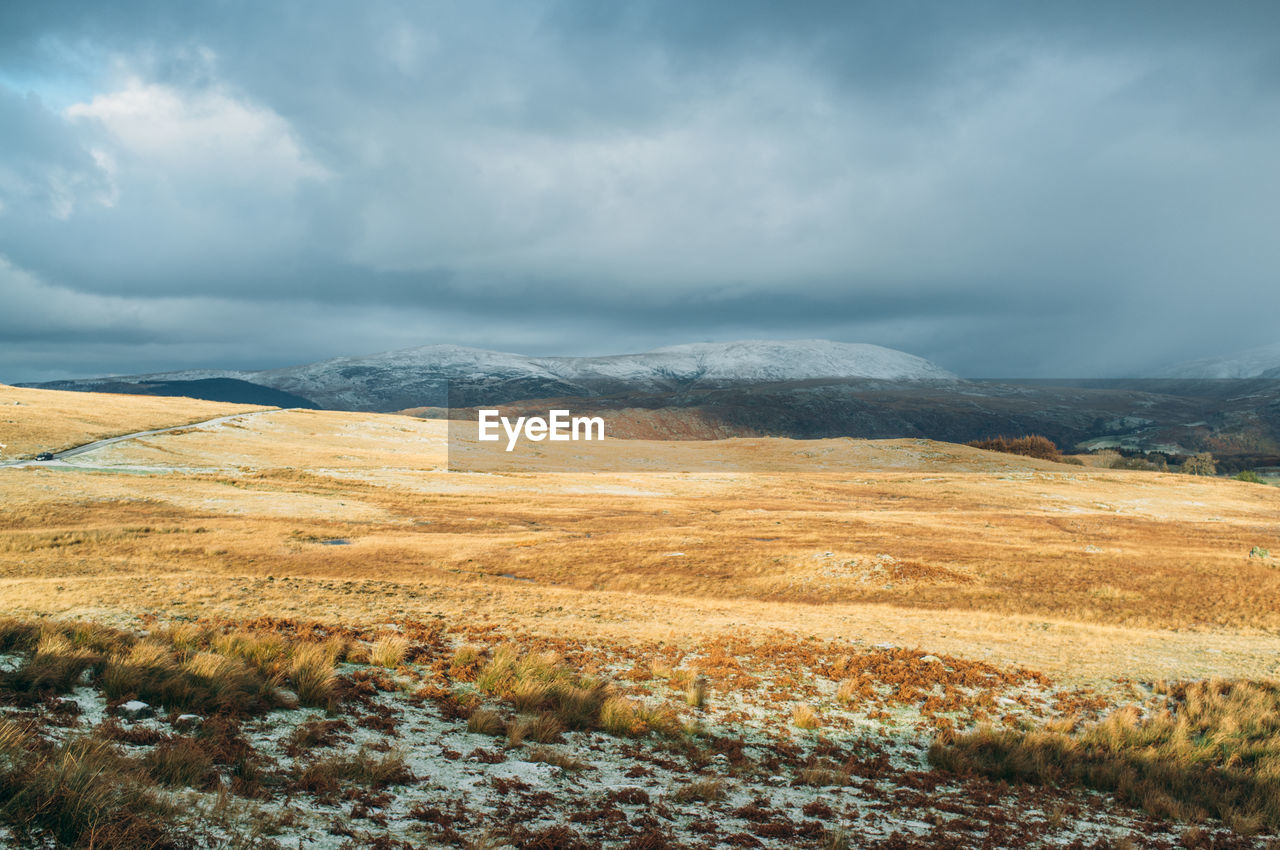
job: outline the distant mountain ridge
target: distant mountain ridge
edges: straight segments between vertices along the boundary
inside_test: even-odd
[[[814,340],[680,344],[643,353],[596,357],[537,357],[449,345],[436,345],[270,370],[190,370],[151,375],[52,382],[35,386],[56,389],[194,396],[224,401],[379,412],[413,411],[419,415],[466,417],[478,407],[498,406],[528,413],[552,406],[607,415],[611,434],[659,439],[707,439],[733,436],[778,435],[793,437],[923,437],[958,442],[1007,435],[1041,434],[1065,447],[1108,448],[1173,455],[1212,451],[1223,469],[1280,467],[1280,379],[1159,378],[1022,381],[963,380],[924,359],[883,347]],[[1273,367],[1261,355],[1235,372],[1211,369],[1206,375],[1265,373]]]
[[[1157,377],[1184,379],[1211,379],[1280,378],[1280,342],[1230,355],[1199,359],[1178,364],[1160,373]]]
[[[328,408],[387,412],[413,407],[504,403],[522,399],[703,389],[717,386],[825,378],[888,381],[959,381],[953,374],[920,357],[880,346],[815,340],[746,340],[733,342],[676,345],[649,352],[598,357],[536,357],[451,345],[432,345],[357,357],[341,357],[295,367],[256,371],[230,370],[192,370],[145,375],[52,382],[37,386],[64,389],[96,389],[130,384],[152,386],[226,378],[276,390]]]
[[[179,396],[239,404],[253,404],[286,408],[301,408],[316,409],[318,405],[306,398],[273,388],[234,378],[218,377],[208,377],[184,380],[154,379],[150,380],[100,379],[90,386],[74,381],[49,382],[38,386],[45,389],[80,391],[91,389],[98,392],[158,396]]]

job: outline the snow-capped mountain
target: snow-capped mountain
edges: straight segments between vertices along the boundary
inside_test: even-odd
[[[1227,356],[1201,359],[1179,364],[1161,373],[1158,377],[1185,379],[1213,379],[1280,378],[1280,342]]]
[[[425,406],[494,404],[521,399],[665,391],[739,384],[832,378],[892,381],[957,381],[954,375],[924,359],[880,346],[814,340],[776,341],[749,341],[679,345],[644,353],[598,357],[536,357],[450,345],[432,345],[359,357],[343,357],[295,367],[258,371],[193,370],[131,377],[62,382],[50,385],[60,389],[89,389],[105,383],[167,383],[229,377],[300,396],[327,408],[386,411]]]
[[[466,387],[475,390],[477,402],[491,394],[498,400],[572,394],[575,388],[520,355],[451,345],[432,345],[365,356],[337,358],[301,366],[257,372],[249,380],[309,398],[324,407],[357,410],[391,411],[416,406],[448,406],[451,385],[456,399]]]
[[[859,378],[883,380],[955,380],[956,376],[922,358],[875,345],[838,343],[825,340],[796,340],[792,341],[747,340],[725,343],[697,343],[671,346],[640,354],[587,358],[545,358],[535,361],[559,376],[568,379],[603,379],[689,383],[726,382],[768,382],[830,378]]]

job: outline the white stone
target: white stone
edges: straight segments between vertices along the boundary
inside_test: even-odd
[[[142,701],[136,700],[130,700],[118,707],[117,713],[128,719],[134,720],[152,716],[154,715],[154,711],[150,705]]]

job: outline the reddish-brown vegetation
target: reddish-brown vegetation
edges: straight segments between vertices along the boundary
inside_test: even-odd
[[[966,445],[985,450],[1027,456],[1056,462],[1061,459],[1061,453],[1057,445],[1047,438],[1040,435],[1030,435],[1014,438],[1010,438],[1003,435],[983,440],[971,441]]]

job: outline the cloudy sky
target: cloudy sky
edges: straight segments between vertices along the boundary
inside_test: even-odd
[[[444,341],[535,354],[601,354],[700,340],[818,337],[899,347],[969,376],[1135,375],[1168,363],[1275,342],[1280,298],[1280,3],[709,2],[143,3],[0,3],[0,382],[193,368],[263,368]]]

